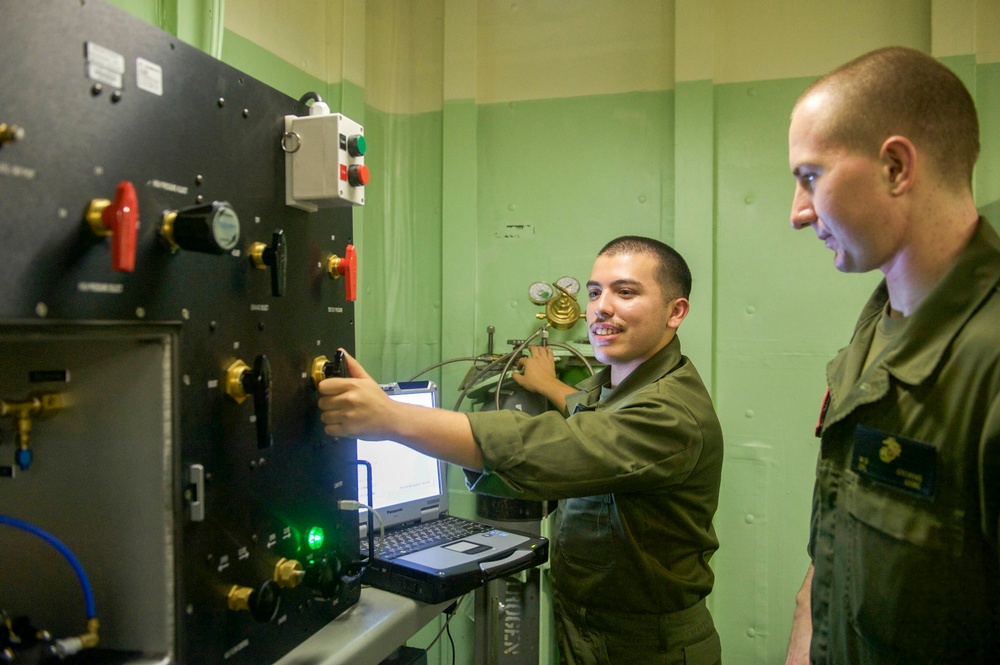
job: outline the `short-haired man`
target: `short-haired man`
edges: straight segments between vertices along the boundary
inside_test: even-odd
[[[890,47],[866,54],[829,73],[807,89],[794,106],[789,133],[789,161],[796,183],[790,221],[796,229],[811,227],[834,255],[834,265],[843,272],[883,271],[885,277],[862,312],[851,341],[827,367],[828,388],[817,432],[821,438],[809,549],[812,562],[798,597],[787,662],[827,664],[999,663],[1000,659],[1000,583],[997,533],[1000,498],[1000,237],[975,208],[970,182],[980,146],[975,103],[958,77],[931,57],[912,48]]]
[[[595,260],[588,286],[587,324],[595,358],[607,366],[573,390],[556,379],[551,357],[538,347],[514,380],[548,397],[560,410],[532,416],[511,409],[470,414],[422,408],[390,401],[353,358],[347,357],[351,379],[328,379],[320,383],[322,418],[330,435],[395,440],[464,468],[473,491],[538,500],[559,499],[561,520],[552,550],[553,601],[562,663],[569,665],[688,663],[707,665],[721,662],[721,645],[704,600],[714,584],[709,559],[719,545],[711,522],[718,502],[723,452],[722,432],[708,392],[690,361],[681,354],[676,332],[689,310],[690,272],[679,254],[661,241],[628,235],[606,245]]]

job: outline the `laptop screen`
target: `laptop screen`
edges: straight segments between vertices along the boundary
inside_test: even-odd
[[[372,493],[373,505],[379,512],[386,526],[390,526],[435,517],[447,508],[444,463],[393,441],[371,441],[358,439],[357,444],[357,457],[370,463],[372,467]],[[432,408],[437,406],[437,387],[432,381],[417,381],[388,384],[381,386],[393,400]],[[358,466],[358,501],[368,504],[367,472],[362,464]]]

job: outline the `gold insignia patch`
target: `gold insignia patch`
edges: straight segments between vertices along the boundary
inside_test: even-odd
[[[879,451],[879,458],[885,463],[890,463],[899,457],[902,451],[900,443],[894,437],[888,437],[882,441],[882,445]]]

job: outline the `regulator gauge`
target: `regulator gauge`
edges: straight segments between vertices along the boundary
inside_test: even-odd
[[[570,276],[564,276],[557,280],[555,284],[570,295],[574,296],[580,291],[580,284],[578,280]]]
[[[554,288],[546,282],[540,281],[530,284],[528,291],[529,298],[535,305],[543,305],[553,296]]]

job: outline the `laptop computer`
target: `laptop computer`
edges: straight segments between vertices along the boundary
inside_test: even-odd
[[[377,520],[373,524],[376,555],[362,570],[362,583],[431,604],[458,597],[494,579],[542,564],[548,559],[548,540],[537,536],[496,528],[489,524],[448,515],[448,500],[446,478],[447,464],[395,442],[358,440],[358,459],[370,463],[372,476],[372,504],[382,518],[386,538],[380,540]],[[430,380],[387,384],[382,386],[391,399],[433,408],[438,406],[438,389]],[[359,464],[359,503],[368,504],[368,472]],[[367,510],[360,512],[362,556],[368,557]]]

